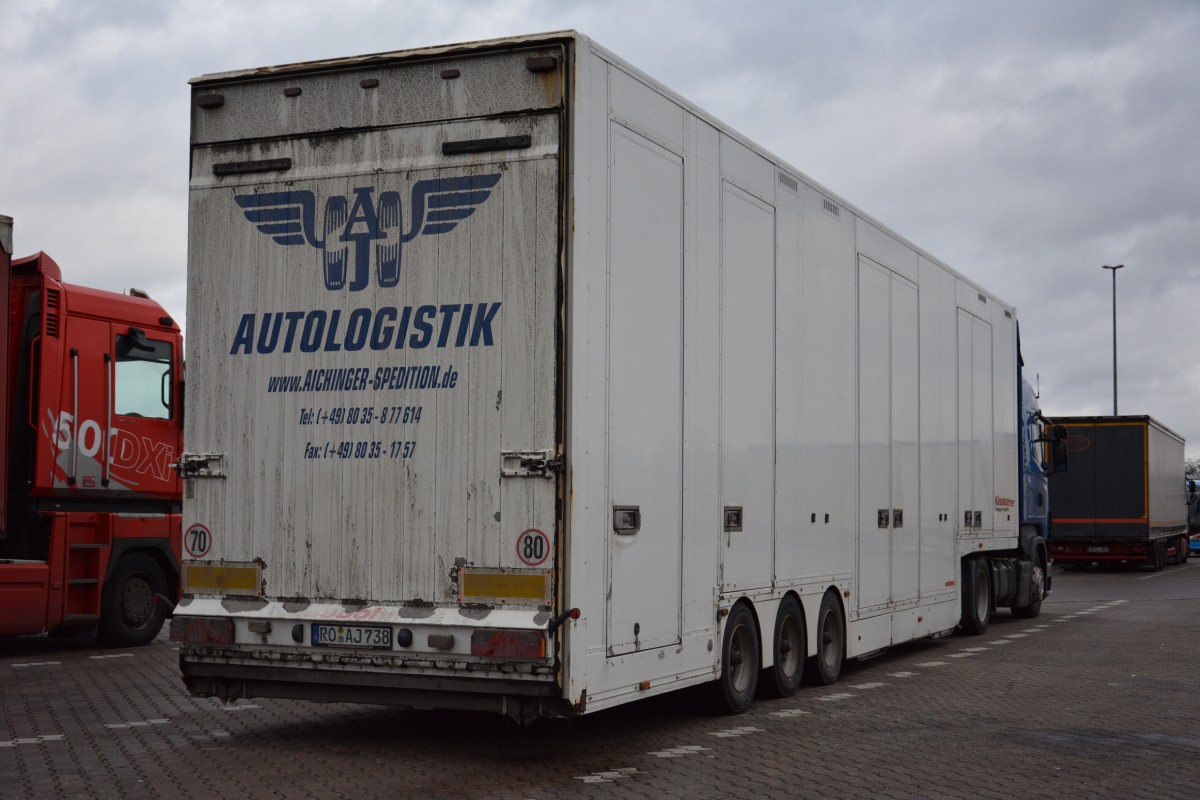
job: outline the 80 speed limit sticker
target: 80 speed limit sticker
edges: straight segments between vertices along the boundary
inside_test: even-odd
[[[521,533],[517,540],[517,554],[520,561],[527,566],[538,566],[547,560],[551,551],[551,544],[550,537],[539,529],[528,529]]]

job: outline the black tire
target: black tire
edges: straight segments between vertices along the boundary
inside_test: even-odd
[[[1186,534],[1180,537],[1181,557],[1180,563],[1186,563],[1190,557],[1190,541],[1189,536]]]
[[[773,643],[773,667],[767,671],[769,676],[763,685],[766,692],[775,697],[787,697],[793,695],[800,686],[805,664],[806,650],[806,633],[801,606],[794,596],[789,595],[781,602],[776,618]]]
[[[1161,540],[1152,543],[1150,549],[1148,560],[1152,572],[1158,572],[1164,569],[1166,561],[1165,549],[1165,543]]]
[[[1035,556],[1033,564],[1028,605],[1020,607],[1013,607],[1012,612],[1014,616],[1022,618],[1035,618],[1039,616],[1043,600],[1046,594],[1045,587],[1048,572],[1041,554]]]
[[[156,560],[145,553],[133,553],[122,558],[106,582],[102,593],[100,621],[97,640],[105,644],[122,647],[145,645],[154,639],[161,629],[166,615],[166,605],[155,601],[155,595],[166,595],[168,591],[166,576]]]
[[[816,652],[805,660],[805,680],[809,683],[819,685],[831,685],[838,680],[845,656],[845,629],[843,612],[837,596],[831,592],[825,592],[816,620]]]
[[[746,603],[735,605],[726,621],[721,654],[721,673],[716,685],[715,698],[718,712],[738,715],[748,710],[753,701],[761,668],[761,647],[755,619]]]
[[[969,635],[983,635],[990,625],[991,613],[991,592],[990,569],[985,559],[975,558],[964,562],[962,570],[962,612],[960,625],[963,632]]]

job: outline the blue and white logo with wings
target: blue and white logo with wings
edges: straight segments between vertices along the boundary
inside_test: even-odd
[[[400,281],[402,246],[420,235],[442,234],[452,230],[489,198],[501,175],[495,174],[453,177],[418,181],[412,188],[407,232],[402,227],[402,203],[398,191],[381,191],[377,198],[374,186],[354,188],[353,197],[333,196],[325,200],[322,220],[317,223],[317,199],[312,191],[304,190],[236,195],[235,200],[249,222],[280,245],[308,245],[322,252],[325,287],[334,291],[348,287],[350,291],[360,291],[368,286],[373,251],[376,279],[380,287],[393,287]]]

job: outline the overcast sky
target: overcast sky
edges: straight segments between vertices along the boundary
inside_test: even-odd
[[[1120,411],[1154,416],[1190,440],[1189,456],[1200,456],[1200,361],[1190,348],[1200,294],[1200,3],[1195,0],[1077,0],[754,2],[408,2],[267,2],[0,0],[0,212],[14,217],[17,255],[46,250],[60,263],[66,280],[114,290],[146,289],[180,320],[185,312],[189,78],[212,72],[568,28],[578,29],[1017,307],[1027,367],[1040,375],[1043,409],[1052,414],[1112,413],[1112,282],[1103,264],[1117,264]]]

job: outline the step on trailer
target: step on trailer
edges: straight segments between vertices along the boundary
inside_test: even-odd
[[[984,628],[997,604],[1034,615],[1049,584],[1041,530],[1018,529],[1018,361],[1014,309],[585,37],[566,32],[202,76],[192,82],[189,241],[190,350],[184,533],[206,547],[184,565],[184,596],[172,625],[187,686],[195,695],[284,697],[502,711],[519,720],[585,713],[708,681],[730,711],[748,708],[761,675],[778,695],[794,692],[805,669],[820,684],[836,680],[843,663],[916,638]]]

